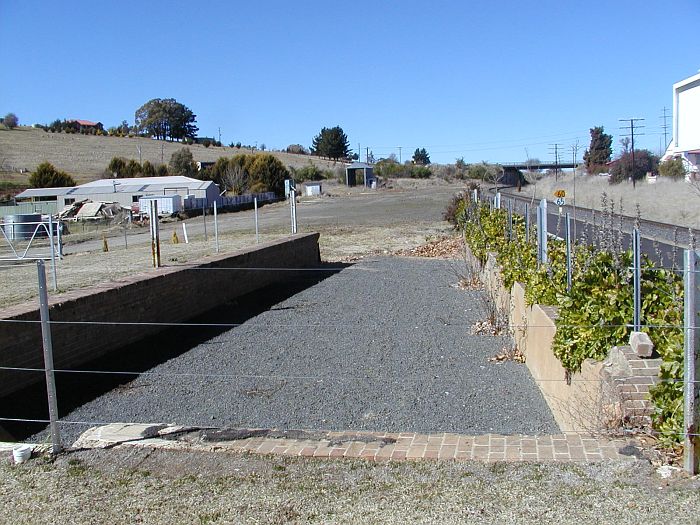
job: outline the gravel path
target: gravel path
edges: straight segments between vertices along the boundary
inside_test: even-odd
[[[509,362],[498,364],[487,361],[505,344],[502,338],[469,335],[470,327],[482,317],[479,292],[456,289],[459,262],[408,258],[374,258],[348,267],[280,303],[236,328],[227,331],[150,370],[164,375],[145,375],[75,410],[65,419],[92,422],[165,422],[194,425],[307,429],[482,433],[555,433],[559,430],[525,365]],[[69,440],[86,428],[81,425],[62,425]]]

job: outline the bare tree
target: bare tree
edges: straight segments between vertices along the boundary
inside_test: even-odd
[[[247,172],[242,166],[236,165],[231,166],[230,162],[226,168],[225,168],[222,180],[227,190],[236,195],[241,195],[247,190],[249,177]]]

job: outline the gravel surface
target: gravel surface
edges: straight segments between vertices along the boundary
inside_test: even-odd
[[[482,318],[480,292],[457,289],[459,265],[457,261],[379,257],[357,263],[296,294],[243,324],[205,341],[190,350],[152,369],[153,375],[145,375],[82,406],[66,416],[67,420],[93,422],[162,422],[192,425],[305,429],[483,433],[556,433],[558,429],[546,404],[524,365],[512,362],[492,363],[487,359],[498,353],[506,342],[503,338],[470,334],[470,327]],[[62,425],[67,438],[74,439],[85,425]],[[129,369],[129,362],[123,362],[117,369]]]
[[[152,524],[193,523],[229,524],[336,523],[350,524],[461,523],[614,524],[697,524],[699,480],[680,477],[661,479],[650,465],[640,462],[608,462],[593,464],[555,463],[399,462],[380,464],[358,460],[328,460],[136,449],[105,450],[78,451],[58,457],[53,463],[41,458],[13,467],[5,459],[0,462],[0,523],[25,524],[147,523]]]

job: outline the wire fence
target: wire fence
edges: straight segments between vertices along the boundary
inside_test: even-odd
[[[44,368],[32,366],[0,366],[3,372],[45,374],[48,380],[49,376],[128,376],[131,381],[138,378],[167,379],[174,380],[186,378],[203,380],[201,388],[206,388],[205,383],[212,380],[224,382],[231,388],[245,380],[256,380],[292,382],[306,382],[313,385],[329,382],[365,383],[372,382],[383,384],[394,383],[401,385],[409,392],[419,392],[428,382],[440,383],[439,378],[418,377],[403,373],[392,377],[382,373],[381,368],[372,374],[328,374],[306,373],[299,374],[196,372],[171,372],[117,368],[109,370],[76,367],[66,368],[47,364]],[[302,319],[291,323],[279,323],[272,325],[268,322],[177,322],[94,320],[53,320],[46,316],[42,319],[0,319],[0,324],[9,323],[40,325],[50,335],[51,326],[139,327],[144,326],[163,328],[199,328],[235,329],[245,326],[253,330],[265,331],[294,329],[298,332],[309,332],[313,329],[369,329],[364,321],[360,319],[353,323],[347,320],[318,323],[304,323]],[[223,268],[198,267],[186,270],[239,273],[243,272],[315,272],[341,275],[353,269],[343,266],[324,266],[312,268],[287,267],[287,268],[253,266],[249,267]],[[51,424],[57,428],[61,425],[95,426],[118,422],[111,418],[83,420],[53,417],[13,417],[0,413],[0,421],[19,423]],[[445,328],[453,323],[419,324],[407,320],[402,323],[393,323],[394,327],[404,333]],[[603,385],[605,380],[573,378],[555,379],[532,377],[536,383],[584,384]],[[697,332],[697,326],[670,324],[645,324],[649,328],[669,328]],[[583,326],[577,325],[573,328],[629,328],[632,324],[616,324],[599,323]],[[526,324],[512,323],[510,329],[551,329],[551,325]],[[693,385],[699,382],[693,378],[682,380],[657,378],[655,382],[667,382],[686,385]],[[212,421],[193,413],[187,421],[198,421],[202,427],[211,427]],[[677,436],[678,432],[646,429],[647,434],[655,436]],[[49,395],[49,406],[56,401],[56,387],[46,384]],[[590,434],[592,429],[581,426],[567,431]],[[682,433],[686,439],[698,436],[692,428]],[[639,430],[635,428],[619,428],[615,431],[625,433]],[[383,329],[380,319],[371,328],[379,331]],[[59,438],[55,444],[56,451],[63,446]],[[42,304],[48,305],[44,288]],[[43,263],[39,262],[39,275],[43,272]],[[256,426],[254,421],[248,421],[250,426]],[[232,414],[229,419],[236,420],[236,415]],[[463,326],[466,335],[469,327]],[[458,380],[458,371],[454,378],[449,379]],[[498,342],[493,349],[497,353]],[[298,366],[308,366],[307,362]],[[670,270],[679,271],[672,266]]]

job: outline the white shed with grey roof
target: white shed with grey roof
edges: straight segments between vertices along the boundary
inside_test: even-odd
[[[86,200],[110,202],[117,202],[125,207],[131,207],[138,204],[140,198],[170,195],[178,195],[184,200],[189,197],[211,208],[219,196],[219,188],[214,182],[200,180],[182,176],[166,176],[164,177],[146,177],[115,179],[101,179],[70,188],[39,188],[26,190],[16,196],[16,201],[55,201],[59,209],[74,202]]]

